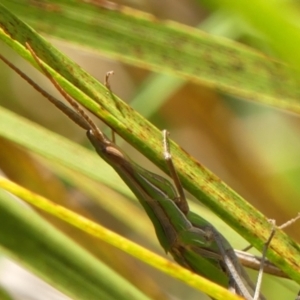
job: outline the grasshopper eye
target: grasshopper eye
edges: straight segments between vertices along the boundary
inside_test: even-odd
[[[124,160],[125,158],[124,154],[118,149],[114,146],[110,146],[106,147],[106,150],[107,154],[115,158],[116,159],[120,160]]]

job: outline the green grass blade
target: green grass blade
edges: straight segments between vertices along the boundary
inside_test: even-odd
[[[2,227],[0,234],[0,242],[1,246],[10,257],[22,264],[49,283],[73,299],[125,299],[149,299],[111,270],[60,232],[50,225],[30,209],[24,208],[24,205],[16,201],[4,191],[0,189],[0,216]]]
[[[65,221],[94,236],[103,240],[153,266],[176,278],[181,280],[195,288],[196,288],[217,299],[229,299],[236,300],[240,298],[227,290],[208,280],[193,273],[184,268],[161,257],[145,249],[138,245],[133,243],[97,224],[67,209],[29,191],[3,178],[0,178],[0,187],[10,192],[37,207]],[[123,291],[123,299],[129,299],[135,299],[130,295],[130,291]],[[35,239],[30,240],[38,249],[42,249]],[[111,294],[112,299],[122,299],[118,295]],[[63,248],[65,256],[71,256],[67,249]],[[88,298],[91,299],[111,299],[103,296],[99,298]],[[35,225],[34,228],[38,228],[37,232],[41,232],[41,228]],[[91,266],[85,266],[84,262],[78,262],[78,264],[82,263],[86,269]],[[9,218],[10,226],[13,221],[12,218]],[[25,226],[20,222],[17,224],[21,227]],[[48,253],[44,253],[46,257],[51,257]],[[108,275],[107,282],[111,280]],[[78,297],[78,299],[88,299],[83,297],[82,298]],[[56,243],[52,247],[58,247]],[[23,254],[27,252],[21,250]],[[138,299],[146,299],[144,298],[135,298]],[[4,238],[8,238],[6,234]],[[72,257],[75,262],[76,260]]]
[[[95,154],[70,141],[35,124],[21,117],[0,107],[0,135],[22,146],[27,148],[31,151],[39,154],[50,160],[63,165],[74,171],[106,184],[119,192],[127,194],[129,192],[114,171]],[[60,208],[57,204],[53,205],[46,202],[40,205],[36,198],[32,199],[26,193],[23,189],[16,187],[12,184],[0,179],[0,186],[24,199],[24,193],[28,202],[58,217],[103,240],[117,247],[123,246],[122,250],[127,252],[148,263],[151,262],[154,266],[170,275],[180,279],[194,287],[199,288],[205,293],[210,285],[205,282],[203,290],[203,284],[195,279],[194,275],[171,263],[146,250],[142,249],[138,246],[112,233],[107,233],[106,229],[99,226],[90,221],[86,220],[63,208]],[[83,156],[85,163],[81,164]],[[22,128],[22,134],[20,134],[20,128]],[[58,149],[56,145],[61,145]],[[219,297],[214,294],[213,297]],[[116,201],[108,201],[113,203]],[[37,140],[41,142],[36,143]]]
[[[128,194],[128,190],[123,188],[126,185],[118,183],[120,180],[116,173],[101,160],[98,156],[76,144],[74,144],[66,139],[32,123],[29,121],[0,107],[0,118],[3,122],[3,126],[0,126],[0,135],[24,147],[28,148],[31,152],[37,153],[58,164],[63,165],[74,171],[106,184],[119,192]],[[189,276],[190,273],[181,272],[181,267],[174,273],[174,266],[164,260],[162,263],[160,257],[156,263],[157,255],[152,254],[145,250],[140,251],[141,247],[134,245],[118,236],[113,240],[114,233],[107,234],[105,228],[101,229],[101,227],[87,220],[81,219],[73,213],[60,207],[56,204],[52,207],[54,205],[48,203],[39,205],[38,200],[29,198],[27,201],[56,216],[65,220],[75,226],[76,226],[90,234],[95,235],[99,238],[117,247],[123,246],[122,250],[127,252],[148,263],[151,262],[154,266],[172,276],[176,274],[177,278],[181,275],[180,279],[189,284],[194,282],[194,277]],[[15,187],[10,188],[11,184],[5,187],[6,181],[0,181],[0,186],[7,189],[20,197],[24,198],[21,187],[17,193]],[[202,284],[197,283],[196,286],[200,288],[204,293],[207,290],[202,290]],[[109,200],[110,204],[119,204]],[[19,128],[23,128],[20,136]],[[99,229],[95,234],[95,227]],[[60,149],[55,146],[60,144]],[[63,217],[66,211],[67,217]],[[83,156],[85,163],[82,163]],[[132,247],[133,251],[129,251]],[[37,140],[41,142],[36,143]]]
[[[45,9],[28,4],[21,0],[15,1],[6,0],[1,2],[42,33],[93,49],[107,56],[139,67],[180,77],[195,83],[215,88],[223,92],[276,107],[299,113],[300,109],[298,101],[300,94],[297,81],[294,77],[290,68],[269,58],[265,55],[232,41],[209,35],[197,29],[185,26],[176,22],[158,20],[153,16],[127,8],[123,8],[118,11],[112,11],[89,5],[79,1],[51,1],[56,9]],[[25,37],[24,32],[19,33],[14,30],[19,24],[12,22],[6,23],[9,19],[7,12],[2,7],[0,22],[5,31],[15,39],[19,39],[17,35],[23,34],[23,42]],[[36,49],[38,55],[47,61],[45,57]]]

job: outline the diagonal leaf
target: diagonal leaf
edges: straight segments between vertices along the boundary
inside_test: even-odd
[[[198,84],[209,86],[225,93],[229,93],[237,97],[244,98],[299,113],[300,109],[298,101],[300,94],[298,83],[291,68],[243,45],[219,37],[215,37],[194,28],[170,21],[162,21],[152,16],[129,8],[115,6],[116,10],[109,10],[79,1],[63,1],[59,0],[51,1],[52,7],[48,7],[29,5],[21,0],[12,1],[7,0],[1,2],[12,10],[40,32],[84,46],[98,51],[106,56],[140,67],[154,71],[174,75]],[[45,60],[44,56],[36,49],[40,57]]]

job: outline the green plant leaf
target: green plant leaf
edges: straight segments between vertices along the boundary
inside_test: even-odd
[[[217,299],[227,299],[238,300],[240,298],[229,291],[206,279],[195,274],[188,270],[157,255],[145,249],[138,245],[131,242],[101,226],[75,213],[25,189],[3,178],[0,178],[0,185],[1,187],[37,207],[77,227],[86,232],[103,240],[151,265],[176,278],[181,280],[195,288],[196,288]],[[135,299],[131,296],[128,298],[132,291],[126,289],[122,291],[124,299]],[[34,238],[29,241],[38,249],[45,249]],[[60,249],[65,253],[65,257],[70,257],[73,252],[68,252],[66,248]],[[108,277],[104,282],[116,282],[117,285],[122,283],[114,281],[108,275],[102,275]],[[91,267],[86,265],[83,261],[78,261],[72,256],[73,261],[86,266],[86,268]],[[109,294],[112,299],[122,299],[120,296]],[[40,233],[42,229],[36,224],[32,225]],[[71,263],[65,262],[66,263],[59,262],[63,267],[65,263],[69,267]],[[78,296],[78,299],[91,299],[83,296]],[[50,259],[51,255],[45,251],[45,256]],[[80,288],[86,293],[84,283]],[[92,299],[106,299],[104,295],[99,298],[96,297]],[[15,231],[15,237],[18,245],[17,231]],[[19,226],[23,228],[25,226],[20,222],[18,222]],[[77,278],[77,272],[70,268]],[[58,248],[58,245],[54,242],[53,247]],[[22,250],[22,255],[26,255],[26,251]],[[9,218],[10,225],[13,221],[12,218]],[[101,274],[97,274],[99,279],[101,281]],[[7,239],[7,234],[3,236]],[[96,267],[89,271],[94,271]],[[30,253],[36,253],[35,250]],[[116,290],[119,292],[119,286]],[[144,298],[136,298],[139,299],[146,299]]]
[[[24,208],[24,204],[16,201],[4,191],[0,189],[0,215],[2,226],[0,233],[0,239],[1,249],[16,261],[22,264],[49,283],[73,299],[149,299],[114,272],[91,255],[67,237],[50,225],[29,208]]]
[[[241,44],[205,33],[200,30],[170,21],[158,20],[153,16],[129,8],[116,6],[114,11],[78,1],[63,1],[59,0],[51,1],[52,9],[48,7],[29,5],[22,0],[12,1],[7,0],[1,2],[13,11],[37,30],[42,33],[93,49],[108,57],[116,59],[139,67],[180,77],[195,83],[208,86],[240,98],[244,98],[298,113],[300,112],[300,107],[298,101],[300,93],[297,80],[294,76],[293,69],[267,56]],[[3,7],[0,21],[5,31],[11,34],[15,25],[3,23],[8,16]],[[37,53],[43,60],[48,61],[39,50],[35,49]],[[22,32],[23,42],[27,35]],[[32,40],[33,47],[35,42]]]

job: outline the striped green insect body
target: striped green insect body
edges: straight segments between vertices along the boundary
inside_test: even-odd
[[[163,153],[173,179],[175,187],[166,179],[141,167],[134,162],[113,142],[105,136],[76,101],[69,96],[49,74],[28,44],[28,49],[44,73],[73,108],[73,110],[41,89],[27,76],[14,68],[17,72],[37,90],[75,122],[86,131],[88,138],[101,158],[105,160],[119,175],[135,195],[143,207],[154,226],[159,243],[166,252],[171,254],[179,264],[193,271],[222,286],[231,288],[234,292],[248,300],[253,300],[254,286],[238,260],[233,249],[229,243],[208,221],[189,211],[189,207],[172,160],[166,131],[163,131]],[[264,300],[262,294],[259,299]]]

